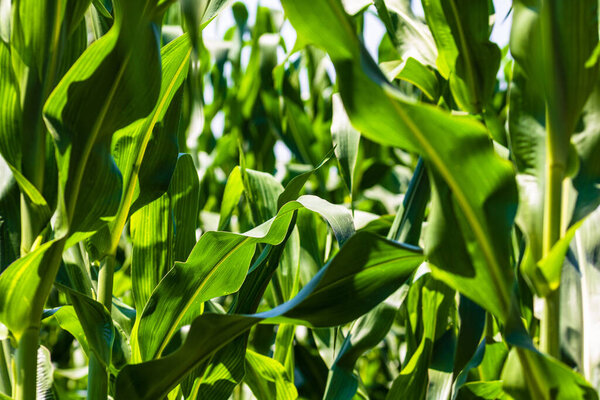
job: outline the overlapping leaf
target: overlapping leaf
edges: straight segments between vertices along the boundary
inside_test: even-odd
[[[185,263],[177,263],[165,276],[149,298],[145,306],[139,323],[138,336],[141,359],[148,360],[158,357],[165,348],[186,312],[193,303],[200,302],[235,292],[240,288],[244,280],[257,243],[276,245],[284,239],[295,210],[304,207],[319,213],[329,222],[341,243],[354,233],[353,223],[348,210],[340,206],[336,206],[313,196],[304,196],[294,202],[290,202],[279,211],[276,217],[244,234],[224,232],[206,232],[196,245]]]
[[[469,118],[452,116],[436,108],[407,100],[386,81],[357,39],[352,26],[339,1],[324,1],[307,3],[284,0],[282,3],[290,20],[300,34],[327,50],[335,65],[339,81],[348,83],[340,86],[341,96],[352,123],[366,137],[379,143],[400,147],[417,152],[425,159],[435,178],[437,199],[433,206],[426,250],[434,265],[434,273],[450,285],[470,297],[501,318],[506,318],[511,303],[512,273],[508,257],[508,240],[516,207],[516,191],[512,167],[495,154],[483,126]],[[453,244],[449,246],[448,239],[453,239]]]
[[[230,315],[206,314],[199,317],[192,324],[185,342],[177,351],[163,358],[124,368],[118,377],[116,399],[148,399],[164,396],[195,366],[259,322],[305,324],[311,326],[333,326],[345,323],[365,313],[396,290],[424,259],[419,252],[396,243],[366,232],[354,235],[331,261],[291,300],[267,312],[251,315]],[[291,203],[281,210],[297,206]]]
[[[105,221],[116,213],[121,194],[122,178],[110,153],[110,142],[115,131],[148,114],[152,111],[160,89],[160,61],[153,17],[155,1],[151,0],[115,2],[115,23],[107,34],[92,44],[67,73],[49,97],[44,107],[44,116],[56,145],[56,154],[59,170],[59,183],[61,198],[59,202],[59,229],[72,235],[77,232],[82,233],[72,241],[78,241],[101,227]]]
[[[434,0],[424,0],[423,5],[428,25],[434,37],[438,50],[437,66],[441,75],[448,79],[453,96],[458,105],[464,110],[474,114],[479,113],[486,107],[494,88],[496,78],[496,74],[500,64],[500,50],[497,45],[489,41],[489,2],[485,1],[451,0],[446,1]]]

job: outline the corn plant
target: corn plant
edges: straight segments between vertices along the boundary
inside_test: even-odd
[[[278,8],[224,0],[0,0],[0,399],[368,399],[597,399],[600,387],[599,296],[600,150],[599,12],[597,0],[513,0],[509,46],[501,48],[489,38],[494,24],[504,19],[489,0],[421,0],[422,16],[410,0],[281,0]],[[367,48],[373,19],[386,30],[373,55]],[[206,27],[229,20],[232,24],[216,39],[205,34]]]

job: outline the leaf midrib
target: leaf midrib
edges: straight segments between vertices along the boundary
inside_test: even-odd
[[[164,350],[170,339],[177,329],[179,324],[193,303],[210,280],[210,279],[219,269],[223,263],[245,244],[250,241],[256,241],[261,239],[247,236],[241,242],[236,245],[221,258],[210,270],[193,294],[188,300],[182,310],[178,315],[176,319],[167,332],[164,339],[160,341],[160,345],[155,355],[153,355],[153,359],[159,357]],[[285,215],[295,211],[297,209],[292,209],[278,214],[275,218],[273,222]],[[270,233],[271,226],[265,237]],[[142,313],[142,319],[143,317],[143,311]]]
[[[110,252],[114,253],[117,249],[120,238],[120,234],[124,227],[130,210],[135,188],[139,182],[139,173],[144,155],[152,132],[164,107],[167,100],[171,94],[174,87],[186,64],[192,49],[190,48],[183,59],[183,61],[179,66],[173,78],[166,89],[164,94],[154,111],[154,113],[145,133],[131,174],[126,186],[122,203],[115,221],[114,227],[111,233],[111,239]]]
[[[479,107],[480,101],[477,94],[475,78],[475,74],[472,57],[470,51],[463,27],[458,12],[455,0],[451,0],[449,1],[452,11],[453,17],[455,21],[457,27],[459,39],[462,49],[459,53],[464,55],[466,66],[468,71],[467,73],[467,77],[469,81],[469,90],[475,101]]]
[[[164,350],[170,339],[179,326],[179,324],[191,306],[194,301],[199,295],[211,278],[225,261],[251,239],[250,237],[246,237],[241,242],[236,245],[223,257],[210,270],[193,294],[185,304],[181,312],[179,312],[174,322],[170,327],[164,339],[160,341],[160,345],[154,356],[153,354],[153,359],[159,357]]]
[[[378,263],[372,264],[365,268],[348,275],[324,285],[320,288],[316,289],[303,300],[303,301],[341,284],[343,284],[349,281],[354,279],[358,274],[366,272],[374,268],[378,268],[386,265],[400,261],[404,259],[409,259],[413,258],[417,259],[421,259],[424,257],[422,255],[412,254],[398,257]]]
[[[461,187],[455,179],[449,172],[440,156],[430,144],[427,139],[413,121],[399,105],[397,102],[390,98],[390,102],[413,135],[419,143],[424,152],[429,155],[429,159],[435,166],[437,170],[442,176],[452,191],[471,228],[477,241],[480,245],[485,258],[490,268],[493,284],[499,293],[504,313],[509,309],[509,301],[506,292],[503,290],[501,268],[498,264],[484,229],[480,223],[464,192]]]

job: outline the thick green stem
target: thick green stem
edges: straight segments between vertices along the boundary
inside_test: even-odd
[[[20,198],[21,229],[21,247],[20,251],[22,256],[30,252],[31,249],[38,233],[38,221],[35,220],[36,218],[35,214],[31,208],[31,206],[26,197],[22,192]]]
[[[545,188],[544,216],[543,227],[543,257],[547,256],[556,242],[560,239],[562,219],[562,190],[566,164],[566,158],[563,150],[557,142],[553,131],[549,128],[547,135],[546,177]],[[555,290],[544,299],[543,317],[541,322],[540,341],[540,347],[542,351],[554,357],[559,358],[560,349],[559,336],[560,336],[559,323],[560,295],[559,290]]]
[[[37,358],[39,329],[34,327],[30,327],[23,334],[19,341],[16,356],[16,387],[15,400],[36,400],[36,386]]]
[[[88,376],[88,385],[87,400],[106,400],[108,395],[108,373],[102,364],[92,352],[89,357]],[[114,272],[115,256],[110,254],[105,259],[100,268],[98,279],[98,293],[97,300],[105,306],[110,313],[112,302],[113,276]]]
[[[102,303],[107,309],[110,313],[112,302],[113,278],[114,271],[115,257],[114,255],[109,255],[102,264],[99,272],[98,281],[98,302]]]
[[[93,352],[90,352],[88,372],[88,383],[87,400],[106,400],[108,397],[108,373],[102,364]]]
[[[10,376],[10,358],[6,353],[4,348],[6,340],[0,341],[0,393],[11,396],[12,392],[12,386]]]
[[[544,352],[558,359],[560,352],[560,343],[559,336],[560,334],[559,327],[560,290],[555,290],[548,295],[544,300],[544,306],[541,324],[540,349]]]

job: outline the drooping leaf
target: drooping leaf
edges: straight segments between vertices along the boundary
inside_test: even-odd
[[[118,376],[116,398],[140,399],[155,398],[166,394],[195,366],[202,362],[212,353],[227,344],[259,322],[306,324],[310,326],[333,326],[347,322],[365,313],[394,292],[423,260],[422,255],[412,249],[369,233],[365,232],[354,235],[331,261],[298,294],[295,298],[267,312],[251,315],[232,315],[204,314],[194,321],[183,346],[168,356],[137,365],[125,367]],[[160,379],[148,379],[152,376],[160,376]]]
[[[287,275],[297,271],[298,262],[296,259],[296,269],[289,265],[290,261],[285,256],[288,242],[299,245],[296,232],[296,236],[293,218],[282,242],[276,245],[266,245],[260,255],[250,268],[247,276],[228,311],[229,314],[254,313],[257,309],[270,280],[276,297],[287,300],[293,296],[285,297],[293,284],[294,277],[279,279],[284,269]],[[215,354],[205,372],[196,379],[195,385],[200,384],[197,396],[201,398],[228,399],[237,385],[245,378],[246,366],[243,360],[246,354],[249,333],[237,338]],[[277,211],[275,207],[277,198],[282,189],[280,185],[268,174],[257,174],[256,171],[246,170],[250,175],[245,184],[252,186],[245,190],[252,195],[251,202],[261,204],[266,212],[273,213]]]
[[[60,327],[71,334],[76,339],[83,350],[87,354],[89,354],[89,345],[85,334],[73,306],[67,305],[55,310],[53,310],[51,315],[58,323]]]
[[[101,304],[84,295],[71,291],[69,295],[78,319],[85,334],[89,348],[96,356],[101,363],[103,363],[105,368],[109,368],[111,361],[112,349],[115,336],[112,319],[105,307]]]
[[[433,264],[434,274],[454,288],[473,299],[502,319],[508,315],[511,302],[512,273],[508,257],[508,240],[516,207],[516,193],[512,167],[494,153],[485,128],[470,118],[452,116],[436,108],[407,100],[388,83],[360,44],[339,1],[312,3],[285,1],[281,2],[290,20],[299,33],[327,50],[335,65],[339,82],[352,82],[352,85],[340,85],[342,100],[353,124],[366,137],[379,143],[400,147],[420,154],[436,177],[437,195],[445,198],[438,202],[431,214],[434,221],[428,232],[428,246],[426,250]],[[459,251],[445,242],[451,237],[462,244]],[[460,227],[460,238],[457,234],[456,226]],[[485,171],[477,166],[486,165]]]
[[[503,390],[516,399],[530,400],[537,399],[555,399],[559,400],[574,399],[587,399],[591,400],[598,399],[598,394],[583,377],[555,359],[540,353],[533,349],[527,349],[514,347],[510,352],[501,376]]]
[[[53,282],[48,276],[52,277],[56,275],[65,243],[65,239],[56,239],[46,243],[12,263],[0,276],[0,322],[7,326],[18,340],[28,328],[38,326],[44,304]]]
[[[380,64],[380,67],[388,80],[393,81],[394,79],[398,79],[406,81],[418,87],[430,100],[435,101],[439,98],[439,93],[438,82],[434,72],[429,69],[414,58],[410,57],[404,61],[400,60],[391,61],[387,61]]]
[[[138,336],[142,360],[148,360],[158,357],[164,349],[190,305],[194,302],[201,302],[238,291],[244,280],[257,243],[276,245],[284,239],[295,210],[304,207],[319,213],[327,219],[341,244],[354,233],[353,223],[349,211],[340,206],[336,206],[312,196],[303,196],[294,202],[290,202],[279,211],[276,217],[244,234],[224,232],[206,232],[196,245],[185,263],[175,263],[174,267],[168,272],[153,292],[145,305],[139,324]]]

